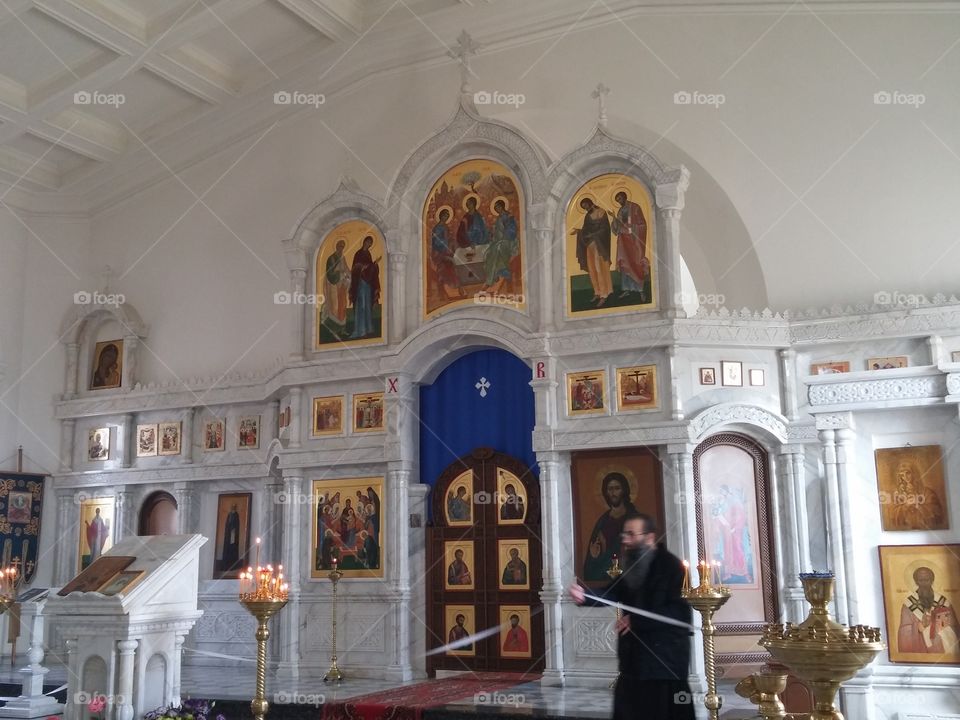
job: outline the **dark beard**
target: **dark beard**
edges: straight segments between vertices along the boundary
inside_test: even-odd
[[[932,609],[936,602],[935,594],[932,587],[918,587],[917,591],[917,595],[920,607],[925,611]]]

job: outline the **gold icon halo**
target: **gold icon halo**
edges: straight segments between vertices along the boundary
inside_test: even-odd
[[[630,190],[625,186],[621,185],[619,186],[615,186],[610,192],[609,198],[612,206],[617,207],[616,197],[620,192],[624,193],[628,202],[631,200],[631,195]]]
[[[597,199],[594,194],[589,192],[585,192],[576,199],[575,206],[578,212],[585,214],[584,210],[581,206],[582,200],[589,199],[596,207],[598,204]]]
[[[443,210],[447,210],[449,215],[449,219],[452,219],[454,215],[453,209],[450,205],[446,204],[438,208],[435,214],[435,221],[440,223],[440,215]]]
[[[467,193],[462,200],[461,205],[463,210],[467,212],[467,202],[470,198],[474,198],[479,208],[480,198],[479,194],[475,193]]]
[[[509,211],[510,207],[510,203],[506,196],[502,195],[494,197],[489,206],[491,213],[495,215],[497,214],[495,206],[498,201],[503,201],[506,211]]]
[[[935,577],[942,577],[944,572],[941,566],[938,562],[925,559],[910,562],[905,569],[907,574],[905,578],[913,579],[913,575],[919,568],[924,567],[928,568],[933,572]]]

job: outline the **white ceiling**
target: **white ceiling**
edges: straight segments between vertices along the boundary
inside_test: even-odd
[[[29,191],[75,193],[103,168],[157,140],[175,135],[184,126],[206,115],[213,124],[218,114],[229,114],[238,101],[317,58],[326,50],[353,42],[377,17],[378,3],[349,0],[3,0],[0,4],[0,181]],[[459,5],[461,0],[430,0],[407,3],[421,13]]]
[[[410,65],[453,62],[446,53],[463,26],[492,49],[569,31],[570,18],[600,22],[613,13],[702,11],[707,6],[718,12],[753,12],[795,4],[787,0],[391,0],[0,0],[0,186],[13,202],[12,188],[23,203],[49,208],[52,197],[60,209],[87,212],[103,209],[125,194],[150,185],[149,173],[161,171],[155,158],[162,154],[165,164],[182,167],[299,108],[273,103],[274,92],[296,88],[326,93],[339,91],[371,75]],[[908,4],[891,0],[863,1],[807,0],[805,5],[844,11]],[[437,41],[429,48],[421,42],[425,27]],[[363,39],[362,51],[350,52]]]

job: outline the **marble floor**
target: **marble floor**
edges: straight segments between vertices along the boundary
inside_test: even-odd
[[[531,681],[492,694],[486,698],[468,698],[443,706],[440,713],[430,713],[439,720],[455,717],[469,718],[507,716],[527,716],[535,718],[582,718],[586,720],[608,719],[612,713],[612,692],[607,688],[583,687],[546,687]],[[268,700],[276,711],[283,705],[296,706],[301,710],[362,695],[378,692],[396,686],[393,682],[358,678],[345,680],[340,683],[318,683],[301,684],[296,688],[284,687],[271,679],[268,683]],[[182,680],[182,696],[247,703],[253,697],[255,680],[253,668],[244,667],[229,671],[184,666]],[[717,689],[723,698],[722,720],[739,720],[756,717],[750,704],[733,692],[734,682],[720,681]],[[22,680],[18,670],[11,670],[9,666],[0,670],[0,681],[9,697],[17,694],[14,689]],[[66,672],[62,666],[54,665],[45,678],[45,689],[52,689],[66,683]],[[273,716],[278,718],[285,713],[278,712]]]
[[[443,706],[445,717],[458,715],[461,710],[463,717],[509,715],[522,715],[545,718],[583,718],[587,720],[610,718],[612,714],[612,691],[607,688],[581,687],[545,687],[536,681],[517,685],[491,694],[486,698],[468,698]],[[395,687],[396,683],[365,679],[347,679],[340,683],[328,683],[302,684],[294,690],[268,684],[268,700],[275,705],[290,704],[319,706],[326,702],[334,702]],[[252,673],[213,677],[206,674],[189,677],[185,671],[183,682],[183,695],[230,700],[250,700],[254,691],[254,679]],[[754,706],[734,693],[734,683],[720,681],[718,691],[723,698],[723,710],[720,717],[725,720],[740,720],[755,717]]]

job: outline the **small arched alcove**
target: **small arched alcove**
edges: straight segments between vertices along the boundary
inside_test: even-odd
[[[178,506],[174,496],[164,491],[157,491],[148,496],[142,505],[139,517],[138,535],[170,535],[178,533]]]

